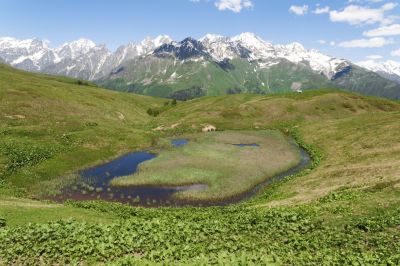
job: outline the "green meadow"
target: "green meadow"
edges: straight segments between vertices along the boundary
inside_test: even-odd
[[[400,255],[400,189],[400,102],[326,89],[296,93],[265,95],[243,94],[200,98],[172,105],[169,100],[111,91],[71,79],[27,73],[0,64],[0,265],[222,265],[400,265]],[[312,161],[307,169],[271,184],[249,200],[224,207],[188,208],[144,208],[99,201],[68,201],[62,204],[41,200],[42,195],[57,189],[64,184],[79,170],[111,160],[125,153],[150,147],[162,147],[157,158],[141,165],[139,175],[122,178],[114,182],[174,184],[206,183],[214,193],[235,193],[296,163],[299,154],[287,143],[287,138],[293,139],[310,154]],[[187,137],[190,141],[187,146],[171,149],[162,141]],[[260,148],[240,148],[231,146],[235,142],[261,142]],[[205,124],[213,124],[218,131],[210,134],[200,132]],[[163,110],[157,116],[149,115],[148,108]],[[205,191],[190,196],[214,197]],[[266,160],[274,160],[274,164],[260,165]],[[181,167],[182,172],[171,166],[174,162]],[[234,173],[252,172],[247,176]],[[273,153],[262,150],[268,147]],[[191,177],[184,173],[196,173]]]

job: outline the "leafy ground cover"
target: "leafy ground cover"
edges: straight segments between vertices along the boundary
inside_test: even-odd
[[[189,190],[173,195],[181,199],[200,200],[220,200],[233,197],[244,193],[263,181],[289,169],[299,163],[300,155],[297,147],[290,143],[288,138],[277,131],[232,131],[216,132],[205,134],[203,133],[185,136],[191,141],[184,146],[163,151],[154,159],[141,164],[139,172],[130,176],[116,178],[111,181],[112,186],[150,185],[159,186],[175,186],[195,184],[206,184],[209,188],[198,190]],[[248,144],[257,143],[259,147],[239,147],[232,144]]]
[[[50,263],[93,263],[114,261],[115,265],[126,265],[130,263],[180,263],[186,265],[220,263],[228,260],[237,265],[247,262],[256,264],[270,262],[278,264],[305,264],[309,265],[334,264],[384,264],[395,265],[399,263],[400,246],[395,244],[400,240],[400,233],[397,228],[400,222],[400,210],[397,204],[390,204],[384,209],[376,209],[361,216],[354,213],[354,209],[346,207],[351,200],[347,199],[336,199],[336,204],[321,202],[300,206],[268,209],[264,208],[251,208],[242,206],[199,209],[188,208],[178,209],[148,209],[132,208],[124,205],[98,202],[74,202],[70,204],[78,209],[82,208],[115,215],[118,219],[111,224],[98,223],[94,224],[69,220],[12,227],[7,227],[0,231],[0,236],[3,240],[0,244],[0,253],[3,263],[37,264],[43,261]],[[376,200],[385,193],[398,193],[386,188],[373,192],[362,191],[362,200]],[[336,223],[330,223],[331,219],[337,219]]]

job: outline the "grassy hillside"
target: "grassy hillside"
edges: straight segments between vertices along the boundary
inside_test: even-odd
[[[202,98],[178,105],[176,109],[163,113],[160,118],[165,125],[179,122],[184,127],[190,128],[209,123],[222,130],[227,129],[250,129],[259,130],[265,128],[278,128],[289,134],[299,135],[305,143],[311,144],[318,150],[324,158],[320,166],[311,173],[301,178],[296,179],[287,185],[281,187],[282,191],[294,193],[292,197],[276,204],[308,201],[322,196],[342,186],[363,186],[374,185],[385,180],[385,182],[399,181],[400,169],[400,136],[394,133],[400,130],[400,126],[397,122],[400,117],[400,107],[398,103],[376,98],[370,98],[357,95],[326,90],[308,92],[303,94],[292,94],[273,96],[265,96],[239,95]],[[294,182],[298,188],[294,190]]]
[[[199,97],[207,95],[212,96],[245,92],[268,93],[275,93],[290,92],[293,83],[301,83],[303,90],[317,89],[323,87],[339,88],[348,91],[368,95],[384,97],[392,99],[400,99],[400,88],[399,84],[352,64],[350,71],[338,75],[335,79],[331,80],[302,64],[295,64],[284,59],[276,62],[267,68],[262,66],[266,62],[250,62],[246,59],[234,59],[222,63],[218,63],[205,59],[196,59],[178,60],[172,57],[162,57],[148,56],[126,62],[108,77],[97,82],[106,87],[121,91],[128,91],[153,96],[173,98],[181,100]]]
[[[151,145],[152,135],[145,126],[153,118],[146,113],[147,108],[160,106],[164,100],[137,95],[113,92],[92,86],[79,85],[83,82],[71,79],[33,74],[19,71],[1,64],[0,69],[0,136],[0,177],[7,185],[20,187],[23,191],[33,189],[32,184],[39,183],[70,172],[97,161],[101,161],[144,145]]]
[[[146,114],[148,106],[162,106],[164,100],[122,93],[116,93],[93,87],[73,84],[77,81],[25,73],[1,65],[0,70],[0,142],[2,178],[0,189],[0,264],[96,264],[100,262],[113,265],[145,264],[203,265],[207,264],[234,265],[321,265],[325,264],[352,265],[400,265],[400,230],[400,134],[400,103],[331,90],[309,91],[303,94],[257,95],[246,94],[199,98],[167,108],[156,118]],[[113,157],[123,152],[149,146],[160,138],[173,137],[199,132],[204,124],[212,124],[222,131],[276,129],[295,138],[311,155],[313,162],[310,167],[297,175],[289,177],[268,187],[250,201],[228,207],[147,209],[102,202],[72,202],[57,204],[31,199],[75,170]],[[161,126],[165,129],[160,131],[151,130]]]
[[[349,91],[358,93],[366,95],[371,95],[393,99],[400,100],[400,92],[399,83],[388,79],[383,78],[378,74],[364,69],[356,65],[352,65],[352,71],[347,75],[342,76],[334,81],[335,85],[340,88],[344,88]]]
[[[304,89],[314,89],[324,86],[335,86],[334,83],[304,66],[294,64],[284,60],[268,69],[258,69],[257,64],[253,64],[243,59],[235,59],[230,61],[226,66],[222,67],[211,61],[193,60],[177,61],[176,59],[167,57],[165,58],[149,57],[145,59],[141,58],[127,63],[116,71],[107,79],[99,81],[98,83],[112,89],[123,91],[128,91],[148,95],[181,99],[182,95],[186,91],[198,88],[202,89],[201,93],[194,94],[192,98],[208,95],[213,96],[244,92],[270,93],[287,92],[291,91],[291,86],[293,82],[301,82]]]

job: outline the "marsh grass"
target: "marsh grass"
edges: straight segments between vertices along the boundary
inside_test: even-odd
[[[47,198],[56,196],[61,194],[63,189],[72,185],[76,183],[81,177],[76,173],[69,173],[54,179],[39,182],[34,184],[32,188],[30,189],[31,197],[43,198]]]
[[[177,186],[195,184],[207,184],[208,188],[204,190],[189,190],[176,193],[174,197],[182,199],[201,200],[218,200],[230,198],[244,193],[265,180],[298,164],[301,158],[296,147],[289,142],[287,138],[277,131],[267,130],[269,131],[228,131],[184,136],[191,141],[182,147],[162,151],[155,159],[142,163],[138,173],[130,176],[116,178],[111,181],[112,186],[142,186],[146,185],[163,186]],[[238,147],[232,144],[239,143],[257,143],[260,147]]]

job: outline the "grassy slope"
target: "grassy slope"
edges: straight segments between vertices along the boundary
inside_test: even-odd
[[[209,62],[204,67],[202,62],[187,61],[183,63],[178,62],[171,58],[159,58],[151,57],[142,62],[142,59],[133,60],[125,65],[123,70],[109,79],[100,81],[98,83],[110,88],[122,91],[131,91],[148,95],[166,97],[170,96],[172,92],[191,88],[194,86],[206,88],[208,95],[218,95],[225,94],[226,90],[236,86],[235,81],[224,71],[215,64]],[[133,89],[131,84],[135,85]],[[175,77],[171,77],[174,73]]]
[[[22,192],[35,189],[37,184],[77,169],[137,148],[150,145],[153,136],[146,126],[153,119],[146,113],[147,107],[160,105],[164,100],[142,96],[115,92],[92,87],[77,85],[74,80],[33,74],[15,70],[1,64],[0,69],[0,97],[1,101],[0,110],[0,175],[9,185],[19,187]]]
[[[34,222],[43,223],[49,221],[49,217],[52,220],[61,220],[73,219],[81,222],[96,223],[110,223],[116,218],[112,215],[104,214],[99,216],[97,212],[90,210],[78,209],[71,206],[66,206],[59,204],[49,204],[45,202],[21,198],[12,197],[3,195],[0,195],[0,216],[6,219],[8,226],[15,226]]]
[[[182,127],[210,123],[221,129],[245,129],[280,128],[286,132],[299,131],[305,142],[313,145],[323,152],[324,159],[322,165],[310,174],[292,181],[281,187],[282,193],[290,191],[297,195],[282,202],[303,202],[325,195],[329,192],[341,186],[360,185],[364,186],[373,185],[380,182],[398,180],[400,173],[400,135],[394,133],[400,131],[400,105],[394,102],[333,91],[327,94],[322,91],[314,91],[301,94],[289,94],[285,96],[266,96],[238,95],[230,96],[228,101],[226,97],[206,97],[181,104],[175,109],[162,114],[164,124],[180,122]]]
[[[189,143],[182,147],[161,152],[157,158],[141,164],[139,174],[113,179],[112,184],[117,186],[144,185],[176,186],[194,184],[208,184],[208,189],[193,191],[185,191],[177,194],[177,198],[196,200],[221,200],[242,194],[268,178],[285,171],[299,163],[300,157],[297,151],[279,131],[243,131],[239,132],[231,131],[226,131],[197,135],[189,135],[184,137],[191,139]],[[232,145],[240,143],[257,143],[261,147],[239,147]]]
[[[335,86],[332,82],[310,70],[306,66],[295,65],[287,61],[283,61],[267,70],[266,69],[260,70],[256,73],[254,70],[256,66],[243,59],[235,59],[230,62],[231,68],[224,70],[213,62],[195,61],[188,60],[182,63],[176,61],[172,58],[161,58],[149,57],[144,60],[142,59],[133,60],[125,64],[122,71],[114,75],[109,79],[99,81],[100,84],[113,89],[124,91],[130,91],[155,96],[170,97],[172,92],[198,87],[205,89],[208,96],[225,95],[229,89],[239,89],[243,92],[254,92],[256,91],[270,93],[286,92],[291,91],[291,86],[293,82],[302,82],[304,89],[313,89],[323,86]],[[175,77],[171,77],[174,73]]]
[[[226,94],[233,91],[273,93],[290,92],[293,82],[301,82],[303,90],[315,89],[323,87],[340,88],[346,91],[395,99],[400,99],[400,86],[395,82],[384,78],[375,73],[367,71],[353,64],[351,72],[339,77],[334,80],[330,80],[307,67],[300,64],[293,64],[285,59],[267,69],[260,69],[257,63],[251,63],[243,59],[234,59],[229,62],[229,66],[222,68],[215,63],[208,61],[186,60],[182,62],[170,57],[163,58],[147,57],[126,62],[121,71],[98,83],[115,90],[130,91],[152,96],[177,97],[172,93],[196,87],[204,88],[204,95],[213,96]]]
[[[352,72],[335,80],[334,82],[338,87],[343,88],[347,88],[349,91],[366,95],[371,95],[393,99],[400,100],[399,88],[399,84],[393,81],[384,78],[376,73],[368,71],[358,66],[354,65],[352,67]]]
[[[269,96],[239,95],[203,98],[183,103],[152,120],[145,114],[146,106],[160,104],[160,100],[110,92],[99,89],[73,85],[47,77],[21,72],[2,66],[0,70],[0,128],[2,153],[0,161],[3,171],[15,154],[8,152],[14,150],[30,159],[13,173],[4,175],[9,184],[1,185],[0,217],[6,217],[6,230],[0,230],[0,263],[10,260],[17,264],[32,264],[37,261],[37,255],[57,263],[87,260],[103,261],[118,260],[121,264],[131,261],[138,263],[153,261],[180,261],[191,265],[212,262],[230,264],[278,260],[286,264],[335,263],[340,265],[354,263],[366,264],[389,263],[400,264],[399,247],[393,244],[399,241],[400,205],[400,145],[399,133],[400,103],[333,91],[314,91],[301,94]],[[196,131],[205,123],[215,124],[219,129],[255,129],[278,128],[287,133],[294,132],[319,151],[323,158],[318,167],[266,189],[260,196],[243,206],[228,208],[162,210],[149,210],[99,203],[86,203],[59,205],[23,199],[16,199],[9,196],[36,183],[136,147],[149,144],[154,134],[150,129],[162,124],[169,126],[180,122],[179,127],[161,134],[167,136]],[[69,217],[79,220],[74,222],[43,223]],[[99,224],[83,223],[79,221],[93,221],[93,217],[102,219]],[[115,112],[122,112],[126,118],[122,121]],[[40,223],[35,225],[26,225],[27,220]],[[31,158],[31,153],[43,155]],[[286,207],[263,208],[278,205]]]

